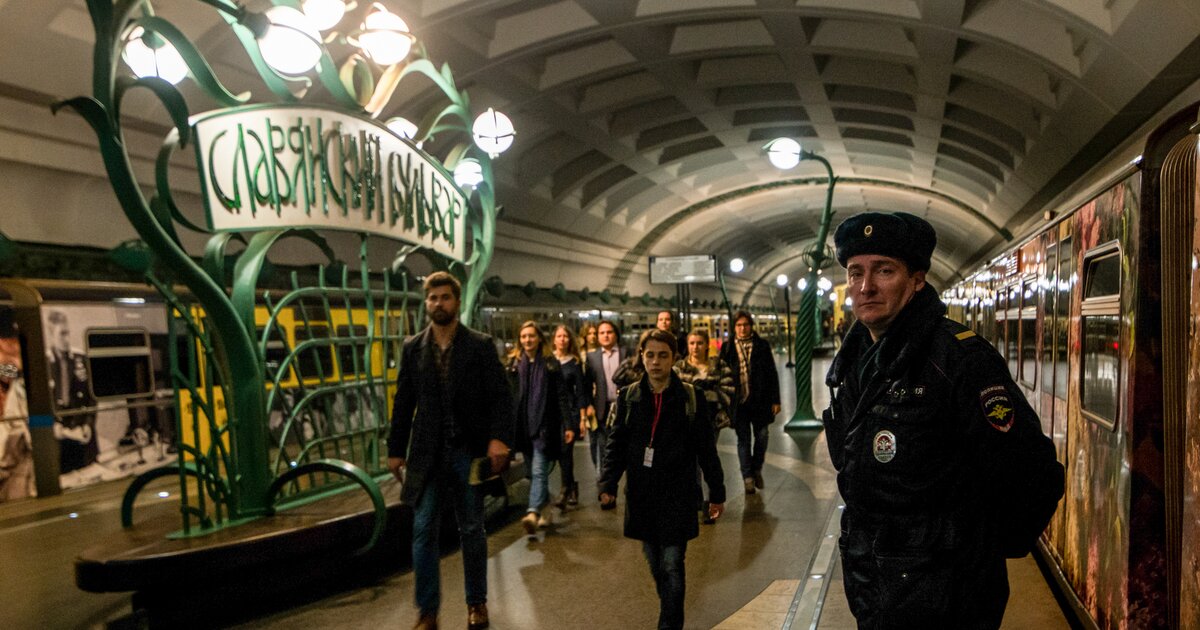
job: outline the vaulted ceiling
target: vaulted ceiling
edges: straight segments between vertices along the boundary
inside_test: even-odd
[[[812,247],[825,199],[825,170],[810,160],[787,172],[770,166],[761,147],[773,137],[788,136],[828,159],[838,180],[832,205],[840,217],[868,210],[903,210],[927,217],[940,233],[932,273],[940,281],[954,278],[1040,217],[1046,204],[1171,102],[1200,91],[1200,4],[1194,0],[383,0],[390,9],[404,17],[434,60],[448,63],[478,110],[491,106],[510,114],[518,131],[515,145],[496,162],[499,199],[503,206],[497,263],[506,280],[642,292],[646,256],[703,253],[747,260],[746,285],[769,275],[802,273],[801,252]],[[86,90],[89,30],[82,0],[0,0],[0,24],[7,41],[0,63],[0,90],[11,99],[22,91],[65,95]],[[245,57],[214,13],[195,0],[158,0],[154,5],[218,58],[217,70],[235,75],[228,83],[251,82]],[[384,117],[423,107],[434,97],[426,85],[402,85]],[[29,55],[40,46],[52,55]]]

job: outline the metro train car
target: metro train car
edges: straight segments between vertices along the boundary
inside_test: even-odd
[[[1073,198],[1046,213],[1052,220],[943,293],[951,315],[991,341],[1002,354],[1055,445],[1067,473],[1065,496],[1038,546],[1083,626],[1098,628],[1200,628],[1200,550],[1194,542],[1200,534],[1200,513],[1194,505],[1200,494],[1200,327],[1200,295],[1197,149],[1200,112],[1199,103],[1179,112],[1138,142],[1141,154],[1129,163],[1082,184]]]

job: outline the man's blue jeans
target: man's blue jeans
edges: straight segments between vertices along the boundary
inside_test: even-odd
[[[413,539],[412,543],[416,605],[422,613],[436,613],[440,606],[440,563],[439,534],[443,501],[451,501],[458,526],[463,558],[466,604],[471,605],[485,603],[487,599],[487,542],[483,524],[483,496],[478,487],[468,484],[471,456],[461,449],[445,449],[432,471],[414,511]]]
[[[753,477],[755,473],[761,472],[764,462],[767,448],[770,425],[766,424],[756,426],[748,419],[739,422],[734,426],[737,439],[737,449],[742,479]]]
[[[643,542],[643,550],[656,584],[656,588],[660,601],[660,613],[658,625],[659,630],[673,630],[682,628],[684,619],[685,583],[685,563],[686,541],[678,544],[665,545],[657,543]]]

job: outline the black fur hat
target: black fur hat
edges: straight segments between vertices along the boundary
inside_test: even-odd
[[[849,259],[855,255],[870,254],[887,256],[903,260],[911,271],[929,271],[932,252],[936,245],[936,232],[926,220],[915,215],[903,212],[885,213],[870,212],[852,216],[841,223],[835,234],[836,259],[845,268]]]

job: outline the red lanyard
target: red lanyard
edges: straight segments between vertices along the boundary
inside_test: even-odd
[[[654,440],[656,432],[660,419],[662,410],[663,398],[663,393],[653,393],[655,408],[655,413],[652,425],[652,432],[649,447],[653,447]]]

